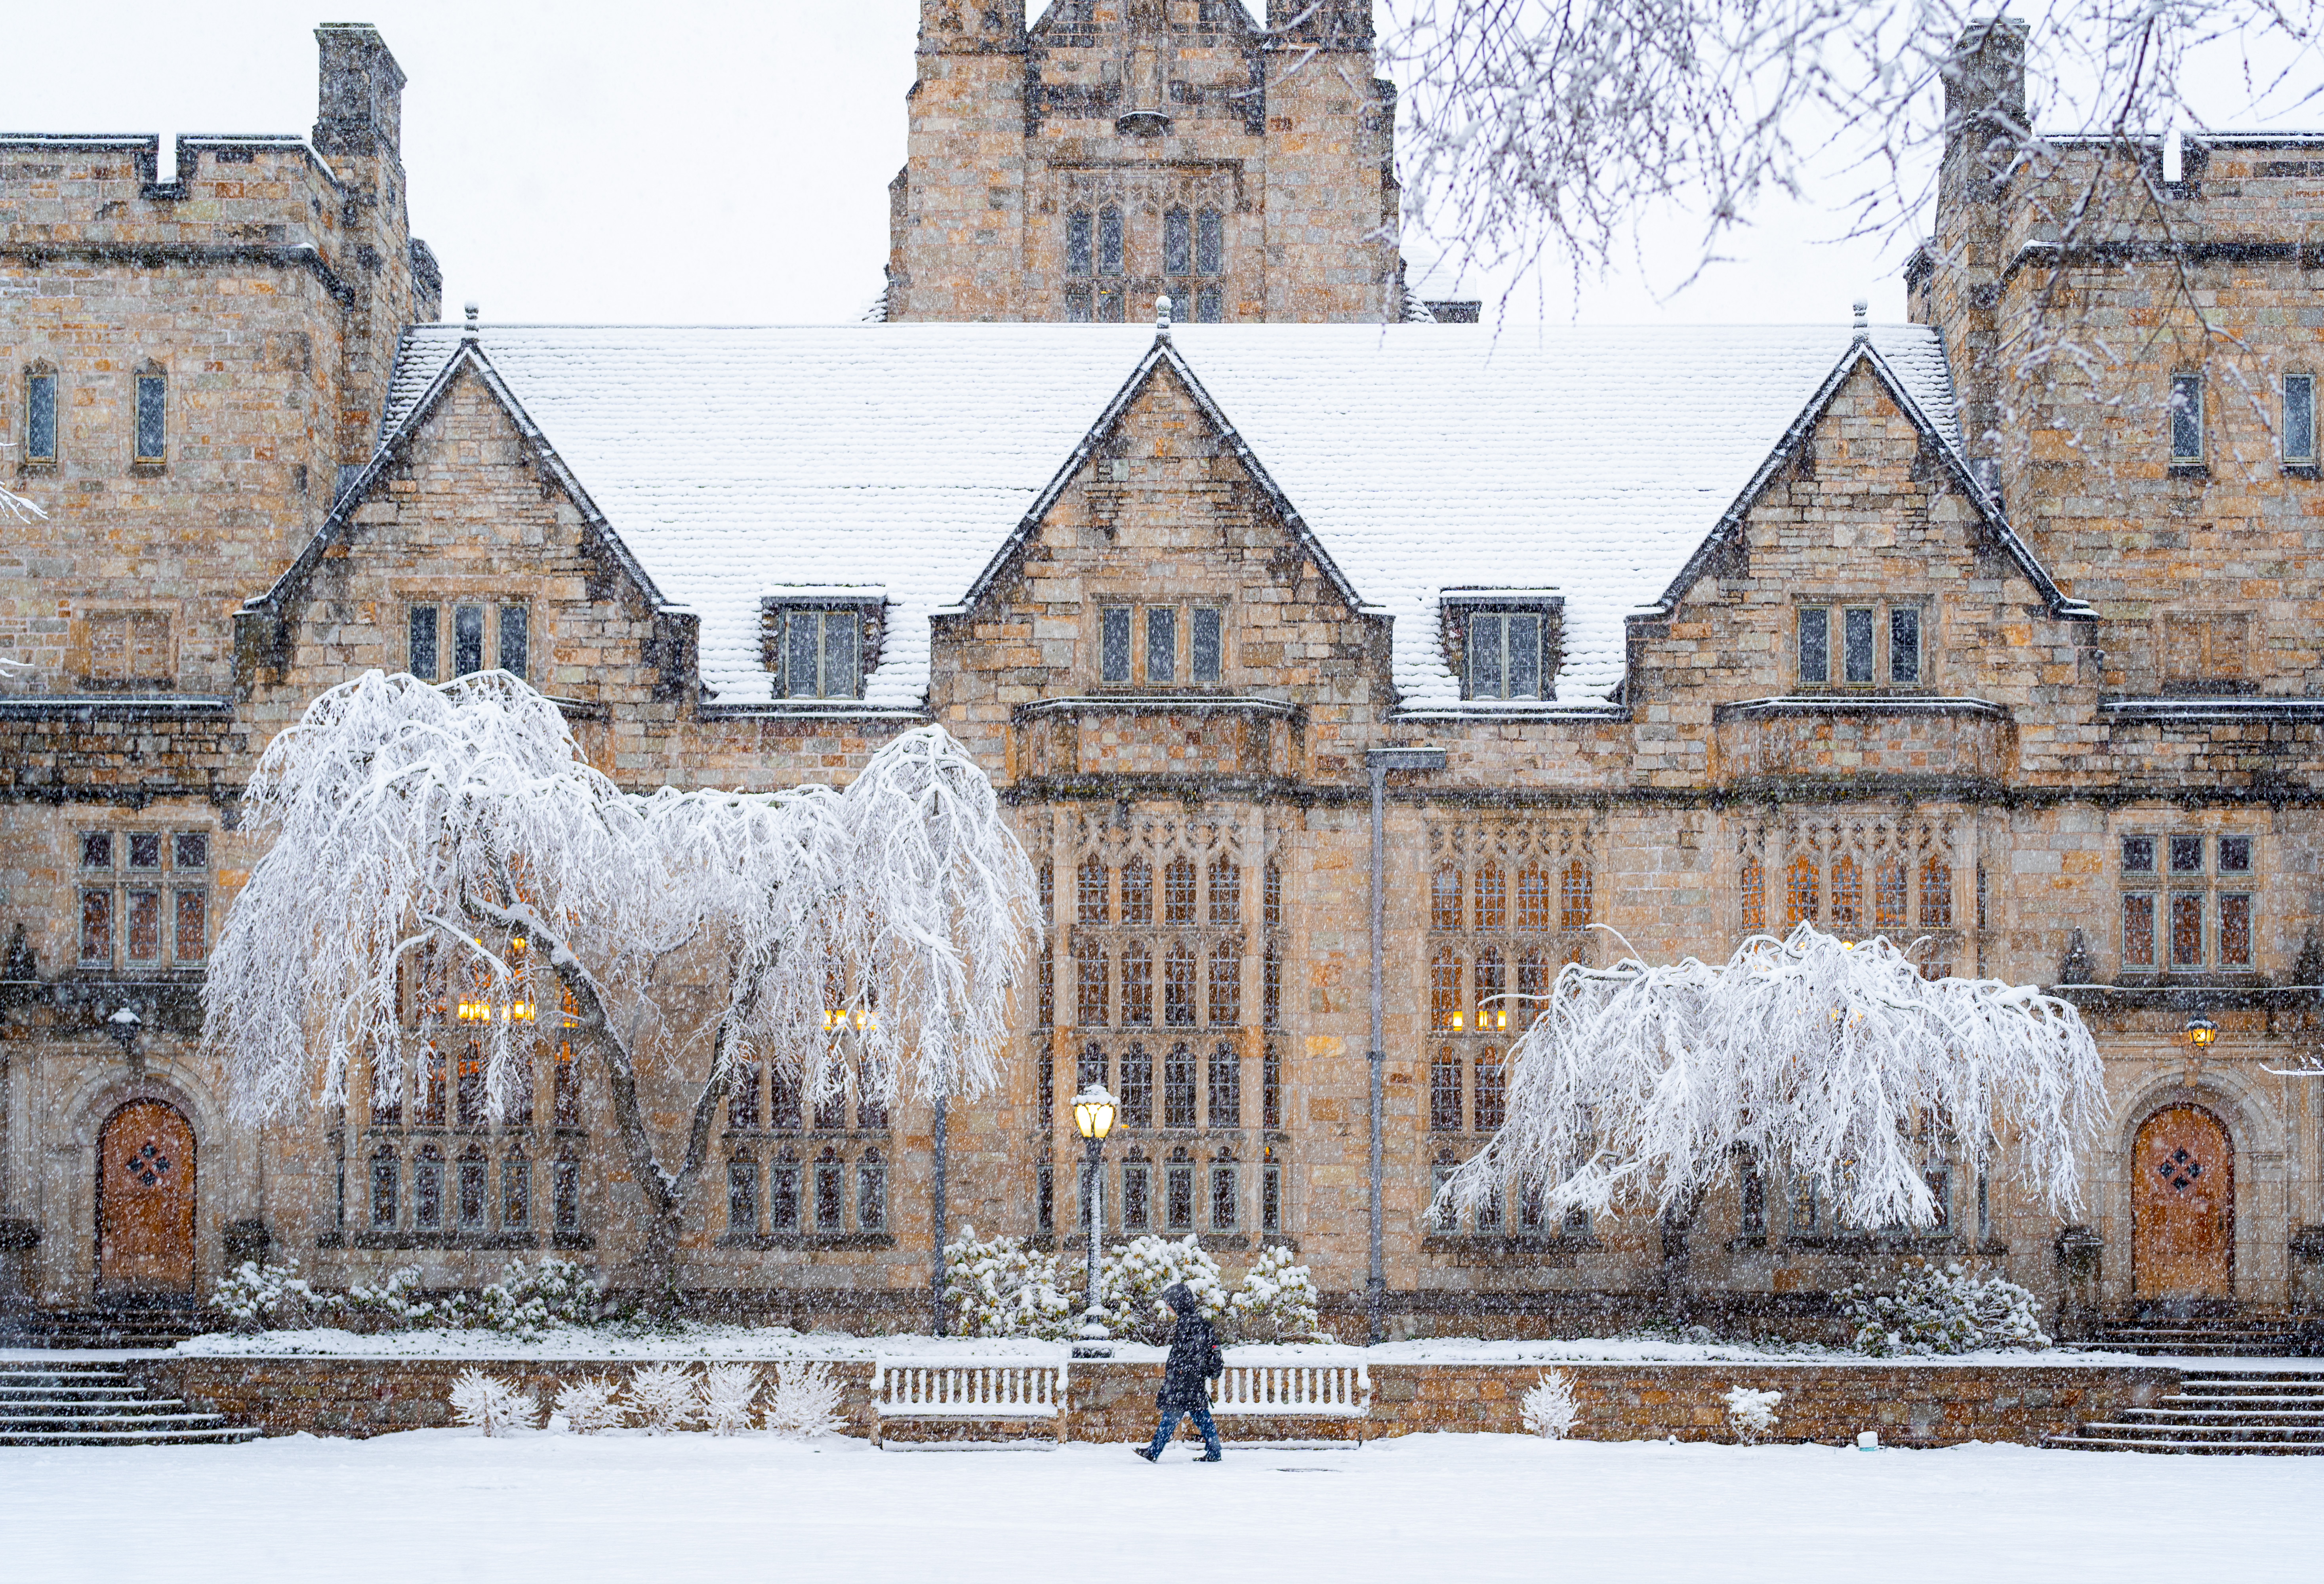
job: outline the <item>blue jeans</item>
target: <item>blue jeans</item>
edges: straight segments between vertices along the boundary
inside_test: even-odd
[[[1198,1404],[1189,1409],[1163,1409],[1159,1427],[1148,1450],[1157,1459],[1169,1442],[1182,1417],[1191,1417],[1195,1428],[1203,1437],[1207,1455],[1217,1457],[1221,1452],[1221,1445],[1213,1420],[1207,1404]]]

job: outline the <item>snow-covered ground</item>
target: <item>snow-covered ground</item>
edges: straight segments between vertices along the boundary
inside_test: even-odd
[[[864,1441],[541,1434],[491,1441],[460,1431],[422,1431],[355,1442],[297,1437],[226,1448],[0,1450],[0,1576],[57,1584],[159,1572],[177,1584],[333,1580],[653,1580],[724,1578],[974,1580],[1093,1576],[1298,1579],[2040,1579],[2194,1578],[2314,1580],[2324,1547],[2324,1459],[2181,1459],[1979,1446],[1930,1451],[1543,1441],[1510,1436],[1419,1436],[1330,1450],[1234,1450],[1215,1468],[1194,1464],[1183,1441],[1151,1469],[1121,1446],[877,1450]]]

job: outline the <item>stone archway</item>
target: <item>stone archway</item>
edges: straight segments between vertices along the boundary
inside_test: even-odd
[[[2180,1305],[2231,1300],[2234,1293],[2235,1156],[2231,1135],[2223,1120],[2207,1108],[2181,1102],[2156,1110],[2140,1125],[2132,1146],[2131,1188],[2133,1293],[2140,1304]]]
[[[194,1290],[196,1264],[196,1140],[190,1125],[179,1109],[160,1100],[138,1099],[119,1106],[106,1121],[98,1138],[97,1294],[102,1301],[123,1302],[190,1299]]]

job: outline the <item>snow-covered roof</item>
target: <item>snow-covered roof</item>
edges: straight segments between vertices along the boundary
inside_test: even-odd
[[[417,326],[404,338],[384,422],[392,437],[472,333],[481,354],[663,598],[699,613],[701,675],[722,705],[771,702],[758,636],[761,598],[785,585],[881,586],[889,602],[887,635],[864,704],[909,708],[926,698],[930,612],[961,603],[1155,346],[1147,326],[930,325],[684,328]],[[1458,705],[1460,690],[1438,641],[1438,603],[1446,590],[1553,591],[1563,600],[1566,654],[1561,703],[1603,701],[1623,677],[1625,617],[1662,597],[1852,348],[1849,327],[1548,328],[1414,326],[1178,326],[1174,351],[1365,607],[1393,616],[1395,678],[1407,708]],[[1898,325],[1869,332],[1886,367],[1958,456],[1957,410],[1940,343],[1927,327]]]

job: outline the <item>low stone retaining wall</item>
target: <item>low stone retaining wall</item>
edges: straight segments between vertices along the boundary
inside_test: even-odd
[[[1871,1429],[1888,1445],[1934,1446],[1978,1440],[2027,1444],[2175,1390],[2177,1370],[2141,1366],[1743,1363],[1696,1364],[1576,1363],[1559,1365],[1576,1379],[1580,1439],[1726,1441],[1724,1392],[1738,1385],[1784,1393],[1775,1440],[1845,1442]],[[479,1367],[546,1399],[558,1385],[585,1376],[626,1377],[631,1361],[203,1357],[142,1358],[131,1368],[156,1391],[276,1434],[367,1435],[449,1423],[448,1389],[462,1369]],[[1372,1412],[1360,1419],[1229,1418],[1221,1429],[1237,1440],[1355,1440],[1430,1432],[1522,1432],[1519,1402],[1546,1366],[1447,1363],[1371,1365]],[[1075,1361],[1065,1414],[1037,1425],[890,1421],[882,1429],[871,1410],[869,1362],[839,1362],[849,1434],[904,1439],[1056,1435],[1070,1441],[1129,1441],[1151,1435],[1159,1364]]]

